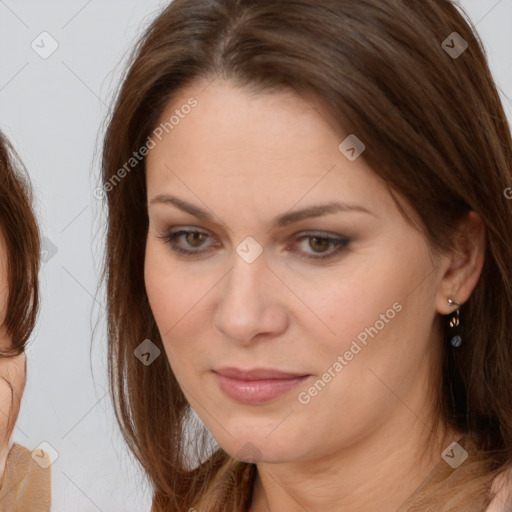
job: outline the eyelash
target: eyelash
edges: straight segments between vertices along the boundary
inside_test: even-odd
[[[331,246],[334,246],[334,250],[324,255],[318,256],[305,256],[299,255],[300,258],[310,260],[326,260],[334,257],[346,248],[350,240],[346,237],[339,237],[323,236],[326,234],[316,233],[306,233],[295,240],[300,241],[307,239],[317,239],[323,241],[328,241]],[[176,240],[183,236],[191,234],[208,235],[207,233],[197,230],[182,230],[184,229],[161,236],[156,237],[170,245],[172,250],[180,254],[193,257],[201,254],[207,252],[206,250],[197,251],[184,249],[176,245]]]

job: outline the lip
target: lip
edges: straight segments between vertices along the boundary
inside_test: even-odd
[[[214,370],[220,389],[228,396],[234,400],[242,403],[251,404],[263,404],[291,390],[312,376],[308,374],[291,373],[284,371],[273,369],[258,368],[246,370],[230,367]]]

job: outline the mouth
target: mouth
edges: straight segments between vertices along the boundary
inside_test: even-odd
[[[262,404],[274,399],[288,392],[308,379],[312,376],[308,374],[292,373],[275,369],[256,368],[256,369],[245,370],[229,367],[231,368],[221,368],[213,371],[221,390],[229,397],[238,402],[248,404]]]

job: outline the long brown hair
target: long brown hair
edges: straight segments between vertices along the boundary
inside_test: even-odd
[[[481,510],[489,503],[489,481],[512,462],[512,340],[509,323],[512,313],[512,203],[503,193],[512,183],[512,143],[510,129],[476,29],[462,9],[448,0],[174,0],[154,21],[136,45],[108,123],[103,150],[102,184],[108,209],[107,244],[104,271],[107,287],[110,386],[118,421],[128,445],[145,470],[154,488],[153,512],[190,509],[214,512],[243,511],[250,501],[256,466],[236,460],[219,448],[209,455],[205,430],[194,429],[195,452],[186,446],[183,430],[189,426],[190,408],[165,357],[159,357],[149,366],[141,365],[132,352],[147,337],[165,352],[145,291],[143,274],[145,246],[148,224],[144,158],[131,158],[146,145],[162,113],[177,92],[199,80],[227,79],[239,86],[263,93],[286,88],[321,98],[345,132],[353,133],[366,144],[365,160],[395,193],[411,204],[423,222],[421,228],[433,250],[453,251],[457,224],[472,209],[482,218],[488,235],[485,262],[479,282],[463,309],[463,346],[456,351],[442,344],[436,402],[439,420],[465,433],[470,457],[459,472],[440,472],[404,510]],[[443,330],[442,317],[437,316],[439,330]],[[469,45],[464,51],[460,37]]]
[[[33,208],[33,197],[28,176],[16,152],[6,137],[0,131],[0,230],[5,243],[7,270],[7,283],[1,283],[0,296],[3,302],[7,296],[4,318],[0,318],[0,327],[12,342],[10,346],[0,351],[0,357],[15,357],[25,350],[26,344],[34,328],[39,306],[39,284],[38,277],[40,261],[40,235]],[[10,408],[6,437],[10,437],[17,413],[13,408],[16,401],[12,384],[6,380],[12,391]]]

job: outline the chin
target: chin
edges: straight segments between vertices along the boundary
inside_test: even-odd
[[[231,456],[241,461],[255,463],[263,462],[268,463],[282,463],[296,460],[298,455],[297,448],[302,445],[299,439],[295,439],[289,435],[289,431],[283,430],[279,435],[276,433],[267,434],[273,429],[265,429],[263,435],[261,429],[257,428],[254,422],[252,422],[252,428],[245,429],[242,427],[236,428],[236,435],[232,437],[224,431],[221,436],[215,436],[217,443]]]

